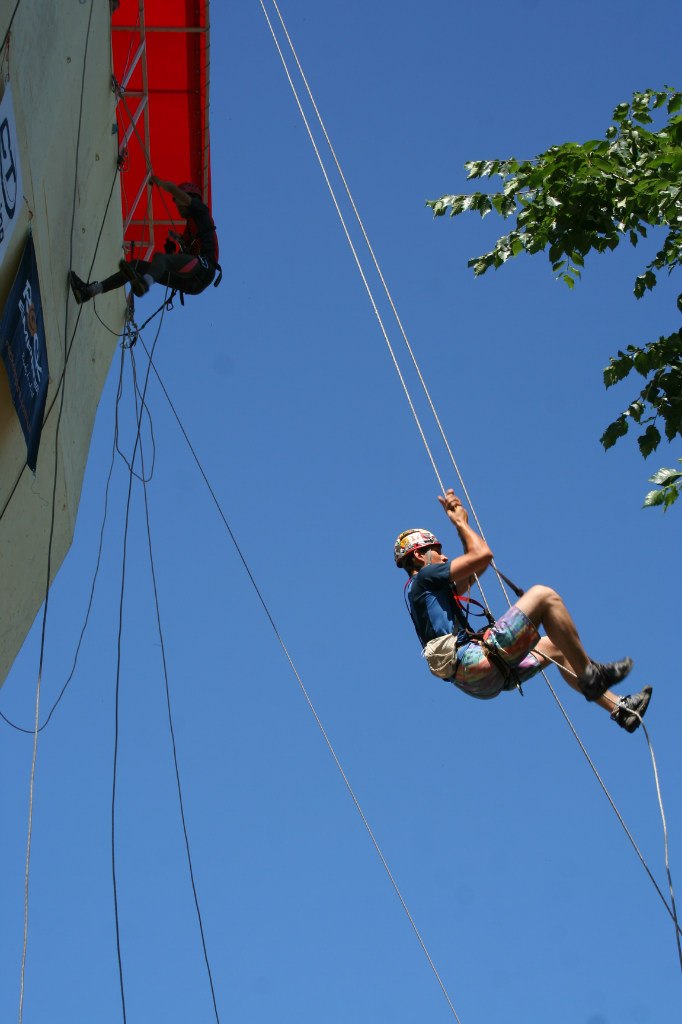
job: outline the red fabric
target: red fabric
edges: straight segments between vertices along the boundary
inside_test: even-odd
[[[164,180],[196,182],[202,189],[204,201],[211,207],[208,119],[208,93],[209,79],[208,50],[209,0],[122,0],[112,17],[112,54],[115,79],[122,84],[142,41],[140,26],[144,24],[145,56],[136,65],[117,108],[119,139],[123,139],[143,94],[143,60],[146,60],[149,136],[146,141],[143,117],[137,119],[137,132],[129,138],[122,176],[122,206],[124,223],[132,212],[133,221],[125,233],[125,241],[134,243],[133,256],[142,256],[147,245],[152,243],[155,250],[162,250],[169,229],[182,230],[184,226],[170,195],[156,188],[152,189],[152,214],[150,219],[145,189],[135,208],[131,208],[147,172],[146,146],[154,173]]]
[[[180,274],[185,273],[189,273],[194,271],[196,267],[198,262],[198,258],[194,258],[183,267],[176,271],[176,272]]]

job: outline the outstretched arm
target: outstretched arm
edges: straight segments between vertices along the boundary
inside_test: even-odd
[[[468,513],[450,487],[445,493],[445,497],[438,495],[438,499],[450,520],[456,528],[464,550],[464,554],[452,560],[450,564],[450,577],[452,581],[458,588],[468,586],[472,581],[473,576],[482,574],[490,564],[493,558],[493,554],[485,541],[468,525]]]
[[[163,180],[152,174],[150,177],[151,182],[161,188],[170,193],[177,202],[181,205],[190,205],[192,197],[187,193],[178,187],[174,182]]]

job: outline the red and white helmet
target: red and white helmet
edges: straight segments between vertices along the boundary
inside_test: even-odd
[[[202,200],[202,192],[199,186],[192,182],[183,182],[178,184],[178,187],[185,192],[190,195],[195,196]]]
[[[440,551],[441,545],[437,538],[430,532],[426,530],[417,528],[413,528],[405,531],[398,536],[394,546],[394,556],[397,567],[402,567],[402,563],[405,557],[417,550],[428,547],[437,547]]]

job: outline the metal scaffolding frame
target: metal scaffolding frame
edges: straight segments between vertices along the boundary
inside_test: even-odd
[[[152,136],[150,122],[149,77],[147,63],[147,37],[165,34],[204,35],[206,39],[206,63],[208,67],[209,24],[207,4],[205,26],[147,25],[145,19],[145,0],[136,0],[137,24],[118,24],[112,21],[112,43],[114,33],[127,33],[132,40],[121,79],[113,78],[119,124],[125,128],[119,142],[119,165],[125,169],[132,146],[138,148],[145,169],[144,174],[134,182],[135,192],[131,200],[124,198],[123,230],[125,239],[130,228],[138,228],[143,238],[125,242],[127,249],[143,259],[149,259],[153,253],[156,228],[174,227],[171,211],[167,209],[160,215],[154,213],[153,190],[150,179],[153,169]],[[208,92],[207,80],[205,102],[201,113],[202,159],[202,192],[207,197],[210,191]],[[141,86],[134,89],[127,88],[138,69]],[[145,214],[140,217],[140,201]],[[121,73],[121,69],[115,67],[114,72]]]
[[[132,222],[132,218],[142,196],[146,192],[146,205],[147,215],[144,221],[134,222],[149,227],[149,238],[142,258],[150,259],[154,248],[154,221],[152,195],[152,187],[150,179],[151,169],[148,80],[144,0],[138,0],[138,23],[133,26],[122,26],[112,25],[112,32],[128,31],[139,36],[139,42],[120,83],[114,77],[114,88],[117,99],[117,112],[121,106],[128,120],[128,126],[119,142],[119,166],[124,166],[130,143],[133,137],[143,152],[147,172],[141,183],[125,217],[123,227],[124,238]],[[127,92],[127,86],[139,64],[140,65],[142,80],[142,90]],[[137,102],[135,109],[131,111],[127,98]],[[137,124],[142,118],[142,136]]]

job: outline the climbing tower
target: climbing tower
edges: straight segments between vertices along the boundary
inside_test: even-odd
[[[73,535],[96,410],[126,312],[126,295],[121,291],[99,296],[95,302],[78,307],[66,289],[69,268],[92,280],[111,274],[123,254],[145,257],[162,245],[171,221],[162,197],[149,183],[150,167],[166,179],[197,181],[210,196],[210,168],[208,122],[208,0],[124,0],[46,5],[39,0],[0,3],[0,30],[3,40],[1,93],[11,99],[22,193],[17,202],[11,236],[0,252],[0,309],[5,307],[30,233],[35,251],[49,380],[35,474],[27,464],[27,446],[4,367],[0,367],[0,660],[0,685],[4,680],[45,597],[49,556],[51,583],[69,549]]]

